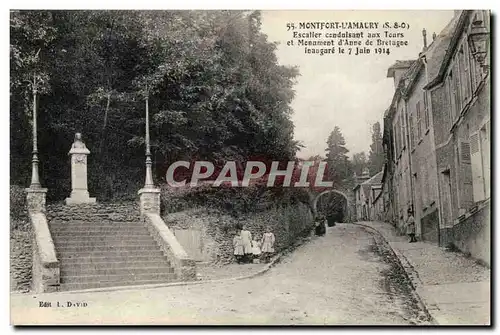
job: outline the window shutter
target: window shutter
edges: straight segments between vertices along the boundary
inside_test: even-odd
[[[471,150],[470,143],[465,141],[461,141],[460,144],[460,159],[462,164],[471,164]]]
[[[481,152],[479,146],[479,136],[477,132],[470,135],[470,155],[472,175],[473,195],[474,203],[485,199],[484,189],[483,174],[483,170]]]

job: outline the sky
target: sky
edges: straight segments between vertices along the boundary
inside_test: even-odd
[[[295,86],[296,96],[292,103],[295,139],[301,141],[306,147],[297,154],[304,159],[317,154],[325,156],[326,138],[336,125],[340,127],[346,141],[350,156],[361,151],[368,153],[371,142],[371,130],[372,124],[379,121],[383,127],[383,114],[390,104],[394,91],[394,83],[392,78],[387,78],[387,69],[398,60],[416,59],[423,46],[422,29],[426,28],[428,45],[432,40],[433,31],[438,34],[453,17],[453,11],[359,11],[262,11],[262,30],[271,41],[280,43],[277,50],[278,61],[283,65],[298,65],[301,74]],[[287,32],[287,23],[309,22],[338,21],[407,22],[411,28],[403,31],[409,46],[397,48],[392,47],[390,55],[361,55],[357,56],[304,54],[304,47],[288,47],[286,42],[291,39],[291,32]]]

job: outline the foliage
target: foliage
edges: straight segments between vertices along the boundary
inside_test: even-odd
[[[330,134],[327,140],[326,157],[328,163],[329,173],[330,178],[336,183],[341,183],[343,180],[351,177],[351,165],[347,155],[349,151],[346,147],[346,143],[344,138],[339,127],[335,126],[333,131]]]
[[[367,158],[365,152],[359,152],[361,153],[356,153],[353,155],[352,162],[352,166],[353,172],[357,174],[355,175],[361,176],[364,170],[364,169],[368,167],[368,163]]]
[[[19,231],[28,231],[30,228],[29,220],[26,214],[26,194],[23,188],[17,185],[10,185],[10,222],[11,234],[14,230]]]
[[[149,104],[153,169],[156,178],[161,181],[169,164],[175,161],[202,159],[222,164],[227,160],[246,161],[249,157],[260,156],[272,160],[286,161],[294,158],[299,145],[294,139],[290,104],[294,96],[293,86],[298,73],[296,68],[278,65],[275,43],[270,43],[260,29],[260,12],[224,11],[88,11],[16,11],[11,13],[11,181],[27,186],[30,174],[31,140],[31,123],[33,104],[32,86],[28,80],[35,75],[39,82],[38,103],[38,144],[42,184],[49,189],[48,198],[65,198],[70,190],[70,173],[67,156],[75,132],[82,132],[84,141],[92,153],[89,159],[89,189],[99,197],[129,196],[139,188],[144,178],[144,134],[146,97]]]
[[[380,123],[376,122],[372,128],[372,144],[370,145],[370,149],[368,161],[368,168],[371,176],[375,175],[382,170],[385,162],[385,157],[383,148],[381,128]]]

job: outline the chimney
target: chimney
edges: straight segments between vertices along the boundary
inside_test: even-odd
[[[426,30],[425,27],[422,31],[423,39],[423,50],[426,50],[427,48],[427,41],[426,34]]]
[[[434,42],[434,40],[435,40],[437,36],[435,32],[434,32],[432,36]]]

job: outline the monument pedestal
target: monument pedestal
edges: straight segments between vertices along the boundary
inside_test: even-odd
[[[66,205],[80,204],[95,203],[96,203],[96,198],[94,197],[89,197],[89,195],[88,191],[84,191],[76,190],[78,191],[73,191],[70,196],[70,197],[65,199]]]
[[[87,157],[90,153],[83,142],[81,140],[81,134],[77,133],[75,136],[75,141],[73,144],[71,149],[68,154],[71,155],[71,171],[72,191],[70,197],[66,199],[66,205],[82,204],[95,203],[97,198],[90,198],[87,186]]]

